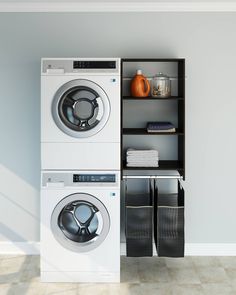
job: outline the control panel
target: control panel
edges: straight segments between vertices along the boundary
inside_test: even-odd
[[[94,61],[78,60],[73,62],[73,68],[76,69],[115,69],[116,67],[116,61]]]
[[[119,179],[119,173],[114,171],[101,173],[94,171],[90,173],[86,171],[62,172],[49,171],[42,174],[42,187],[60,188],[73,187],[73,188],[86,187],[104,187],[108,188],[115,187],[119,187],[120,184]]]
[[[116,181],[116,175],[114,174],[73,174],[73,182],[75,183],[79,182],[83,182],[102,183],[115,183]]]
[[[88,73],[105,73],[109,75],[120,75],[120,62],[119,58],[99,59],[81,58],[77,58],[69,59],[71,58],[63,59],[50,59],[44,58],[46,59],[42,59],[42,75],[63,75],[67,73],[71,73],[76,75],[83,73],[83,74]]]

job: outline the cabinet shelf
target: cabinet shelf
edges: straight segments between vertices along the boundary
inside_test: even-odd
[[[160,160],[159,163],[159,167],[128,167],[127,168],[125,160],[123,163],[123,169],[126,170],[174,170],[183,171],[183,163],[182,161],[172,160]]]
[[[164,135],[184,135],[184,133],[177,129],[176,128],[176,132],[147,132],[146,128],[123,128],[123,132],[122,130],[123,135],[159,135],[157,136]]]
[[[135,101],[140,100],[157,100],[155,101],[162,100],[184,100],[184,98],[182,97],[177,96],[163,97],[154,97],[150,96],[146,97],[138,97],[128,96],[124,96],[123,95],[122,100],[137,100]]]

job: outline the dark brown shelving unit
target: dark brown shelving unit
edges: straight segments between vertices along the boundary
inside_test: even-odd
[[[178,171],[181,176],[185,179],[185,59],[172,58],[166,58],[162,59],[156,58],[126,58],[121,60],[121,109],[122,117],[121,128],[122,132],[121,143],[121,162],[122,176],[124,170],[135,170],[133,171],[144,170],[158,171],[163,170],[173,170]],[[153,68],[153,64],[160,64],[164,63],[166,65],[174,64],[176,70],[174,76],[176,76],[175,82],[177,90],[175,94],[169,97],[162,98],[152,97],[151,96],[142,98],[138,97],[133,97],[126,93],[124,93],[124,80],[129,80],[132,76],[127,77],[127,73],[123,74],[127,63],[137,63],[140,69],[140,64],[144,64],[149,63]],[[160,154],[159,167],[127,167],[126,164],[124,146],[124,141],[123,137],[132,136],[134,135],[139,136],[145,136],[145,141],[146,143],[148,139],[146,137],[151,136],[157,136],[159,139],[161,135],[165,138],[176,136],[178,137],[176,145],[177,160],[169,159],[162,159]],[[166,101],[176,104],[176,113],[177,121],[176,132],[159,132],[151,133],[147,132],[146,128],[140,128],[123,126],[124,116],[124,102],[133,104],[133,108],[135,109],[135,105],[138,100],[141,104],[149,101],[155,102],[158,109],[158,105]],[[165,120],[167,121],[171,121],[171,117]]]

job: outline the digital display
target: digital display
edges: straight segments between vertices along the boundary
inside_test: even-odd
[[[116,67],[116,61],[74,61],[73,64],[73,68],[76,69],[115,69]]]
[[[114,174],[92,174],[94,175],[88,174],[74,174],[73,177],[73,182],[93,182],[100,183],[98,182],[107,183],[116,182],[116,175]]]

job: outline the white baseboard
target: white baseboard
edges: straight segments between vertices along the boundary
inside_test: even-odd
[[[15,242],[5,241],[1,241],[0,244],[0,255],[39,255],[40,253],[40,243],[38,242]]]
[[[185,256],[236,256],[236,243],[185,243]],[[2,241],[0,244],[0,255],[40,255],[40,242],[14,242]],[[121,243],[121,255],[126,255],[126,247],[125,243]],[[154,247],[154,255],[156,255],[155,246]]]
[[[186,243],[185,246],[185,256],[236,256],[236,243]]]

